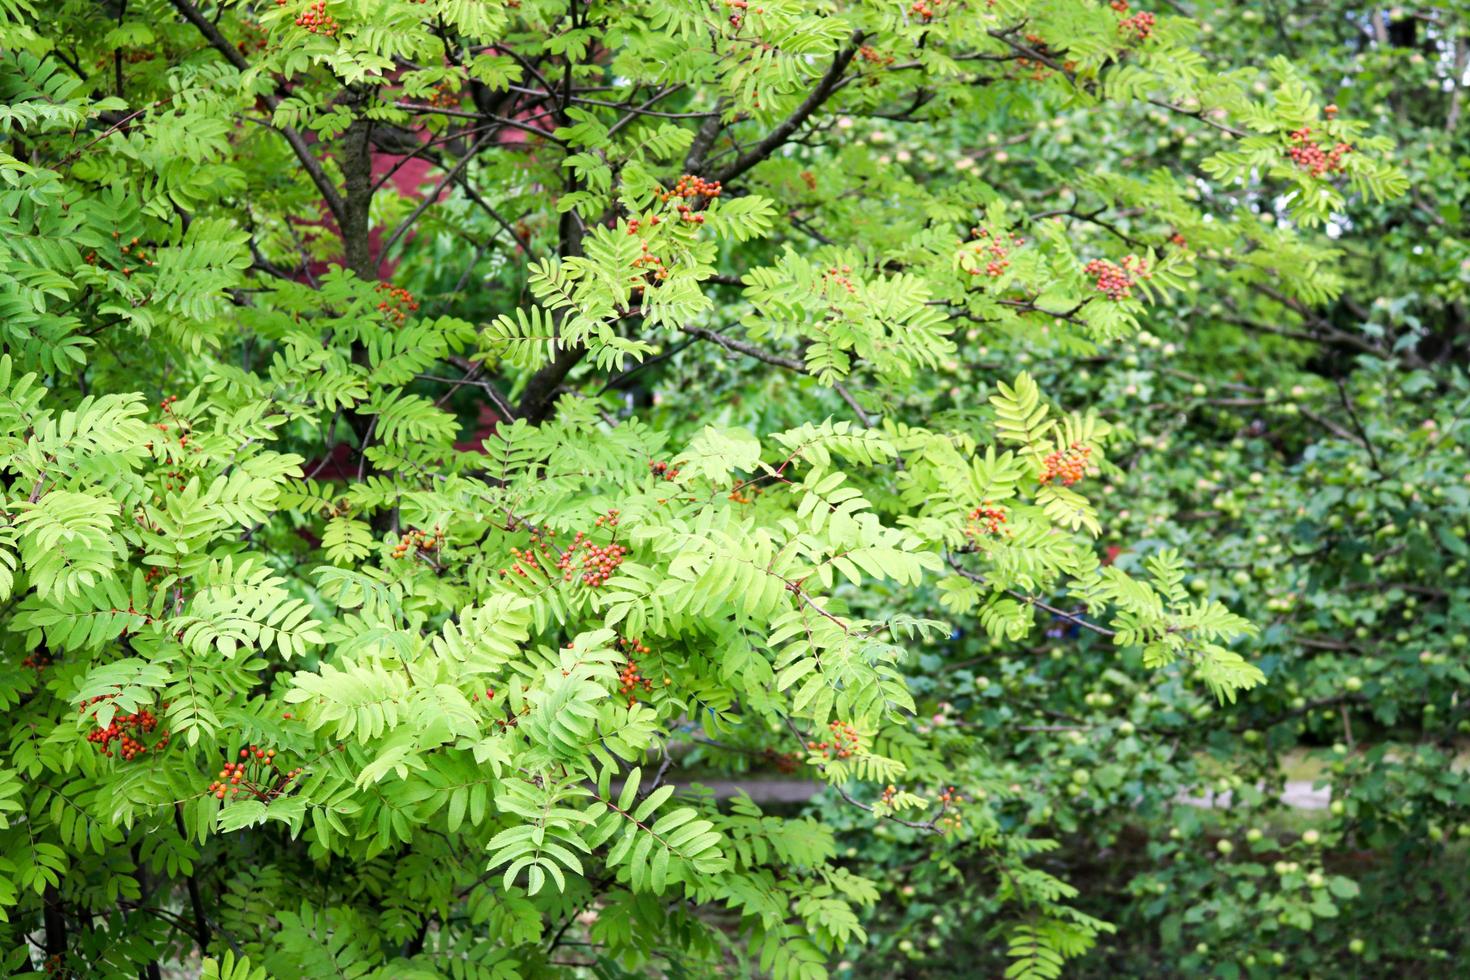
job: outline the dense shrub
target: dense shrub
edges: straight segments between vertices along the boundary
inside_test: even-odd
[[[1121,1],[681,4],[340,0],[0,3],[0,473],[0,702],[0,927],[8,970],[64,976],[445,976],[907,973],[1054,976],[1063,968],[1129,974],[1333,972],[1353,955],[1385,972],[1450,970],[1466,925],[1456,837],[1470,797],[1455,771],[1466,627],[1465,343],[1458,165],[1441,134],[1457,131],[1464,43],[1437,21],[1280,6],[1278,38],[1263,38],[1254,7],[1140,11]],[[699,791],[691,779],[769,771],[828,784],[804,815]],[[1324,757],[1334,804],[1318,816],[1288,813],[1277,792],[1305,750]],[[1388,885],[1429,864],[1404,896]],[[1182,801],[1224,788],[1227,805]]]

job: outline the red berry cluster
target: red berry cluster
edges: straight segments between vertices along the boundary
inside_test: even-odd
[[[1312,177],[1319,177],[1328,172],[1337,173],[1343,170],[1342,157],[1353,150],[1352,145],[1339,141],[1329,150],[1325,150],[1312,139],[1310,127],[1304,127],[1288,134],[1292,144],[1287,151],[1289,156],[1299,168],[1308,171]]]
[[[828,741],[809,741],[806,746],[811,751],[820,753],[827,759],[845,759],[861,750],[860,735],[852,725],[834,719],[829,725],[830,736]]]
[[[1112,0],[1110,6],[1115,12],[1122,13],[1126,13],[1129,9],[1129,3],[1125,0]]]
[[[944,0],[916,0],[909,8],[910,13],[926,22],[930,21],[936,16],[937,10],[942,4]]]
[[[988,229],[978,228],[972,230],[972,235],[979,240],[972,245],[972,253],[982,256],[990,255],[984,270],[985,274],[993,278],[1001,277],[1010,264],[1008,258],[1010,249],[1025,244],[1025,239],[1017,234],[1011,233],[1009,246],[997,236],[992,236]],[[971,268],[970,275],[979,275],[981,270]]]
[[[276,767],[276,749],[265,749],[252,745],[239,751],[239,762],[225,762],[216,780],[209,784],[207,792],[219,800],[240,795],[241,789],[261,800],[268,800],[281,796],[287,785],[304,772],[304,768],[295,768],[282,774]]]
[[[642,675],[640,666],[632,654],[647,654],[651,652],[649,647],[629,638],[623,638],[619,643],[625,649],[628,660],[619,672],[620,692],[628,696],[628,702],[631,707],[638,702],[638,692],[640,687],[645,694],[653,692],[653,681]],[[666,683],[670,682],[666,677]]]
[[[1135,39],[1141,41],[1150,37],[1155,24],[1155,16],[1148,12],[1141,12],[1130,17],[1124,18],[1119,24],[1119,31],[1125,33],[1132,33]]]
[[[987,500],[980,506],[971,511],[968,517],[969,524],[965,531],[966,536],[974,538],[982,534],[998,535],[1007,521],[1007,514],[1003,508],[992,507]]]
[[[125,761],[130,761],[148,751],[150,747],[141,740],[143,736],[153,733],[157,727],[158,719],[150,710],[144,708],[136,712],[115,715],[108,726],[96,728],[85,737],[87,741],[97,745],[103,757],[113,757],[114,751]],[[151,748],[157,751],[165,750],[170,740],[170,733],[165,728]],[[112,699],[116,695],[103,695],[91,699],[80,706],[80,712],[85,714],[89,706]],[[111,748],[114,741],[118,743],[117,750]]]
[[[28,668],[34,670],[38,675],[48,666],[52,663],[51,658],[41,651],[35,651],[24,658],[21,663],[21,668]]]
[[[717,198],[722,194],[722,184],[718,181],[708,181],[696,176],[685,174],[679,178],[673,190],[657,192],[661,201],[667,202],[671,199],[680,199],[677,209],[682,220],[697,224],[703,224],[705,219],[703,214],[696,213],[683,201],[700,197]]]
[[[1040,483],[1047,484],[1056,479],[1064,486],[1071,486],[1080,481],[1085,476],[1091,448],[1074,442],[1066,451],[1055,451],[1044,458],[1042,471],[1038,478]]]
[[[245,36],[237,41],[235,46],[243,55],[263,50],[268,44],[268,34],[266,30],[259,22],[249,19],[245,19],[240,23]]]
[[[137,262],[141,262],[151,268],[155,263],[147,257],[147,253],[139,244],[140,239],[134,236],[128,244],[122,246],[120,252],[124,260],[130,259]],[[131,277],[134,270],[133,266],[125,265],[120,269],[124,277]],[[121,237],[118,233],[114,231],[114,237]]]
[[[578,575],[586,586],[597,587],[605,583],[626,558],[629,549],[615,542],[599,546],[584,532],[578,531],[573,541],[564,551],[556,550],[554,529],[532,530],[530,545],[524,549],[511,547],[512,564],[498,571],[501,577],[513,574],[527,579],[549,572],[543,560],[556,555],[554,569],[564,582],[572,582]],[[594,522],[597,528],[615,528],[618,524],[618,510],[611,510]]]
[[[388,283],[379,283],[376,288],[376,292],[387,293],[387,297],[377,304],[377,309],[398,325],[404,325],[409,314],[418,312],[419,305],[411,292],[405,288],[395,287]]]
[[[328,37],[336,37],[340,31],[340,24],[326,9],[327,5],[326,0],[316,0],[297,16],[294,22],[297,26],[305,28],[308,32]],[[276,0],[277,6],[284,6],[287,0]]]
[[[492,701],[495,696],[495,692],[493,688],[487,688],[484,694],[484,696],[487,702]],[[477,692],[471,695],[470,700],[472,703],[480,700],[481,695]]]
[[[1187,240],[1183,234],[1176,231],[1169,237],[1169,242],[1180,249],[1188,249],[1188,244]]]
[[[743,22],[743,14],[739,13],[748,9],[749,3],[745,0],[725,0],[725,4],[733,10],[738,12],[733,14],[728,18],[729,22],[734,28],[739,29]],[[763,13],[763,10],[758,9],[757,13]]]
[[[160,403],[160,408],[179,428],[181,432],[179,439],[180,446],[187,446],[189,439],[188,427],[190,423],[185,419],[180,418],[174,414],[173,405],[179,398],[175,394],[165,397]],[[156,428],[162,432],[167,432],[170,426],[166,421],[162,423],[156,423]],[[145,445],[151,452],[152,443]]]
[[[623,562],[628,552],[627,547],[614,543],[599,547],[581,532],[577,532],[577,541],[561,556],[556,568],[563,573],[563,580],[569,582],[579,574],[584,584],[595,588],[605,583]]]
[[[633,218],[628,221],[628,227],[627,234],[630,236],[638,233],[642,225],[642,219]],[[647,223],[650,227],[660,225],[660,218],[656,215],[652,215],[647,219]]]
[[[1106,260],[1096,259],[1089,262],[1084,268],[1084,274],[1096,277],[1095,288],[1113,300],[1131,298],[1132,290],[1138,278],[1147,278],[1150,274],[1145,261],[1131,254],[1123,259],[1121,265]]]
[[[425,551],[439,548],[443,544],[444,534],[440,529],[436,528],[431,532],[414,529],[407,530],[402,536],[399,543],[395,546],[391,556],[396,559],[402,559],[411,552]]]
[[[669,463],[658,461],[649,461],[649,467],[651,472],[654,476],[659,477],[667,481],[673,481],[679,476],[680,470]]]
[[[787,774],[795,772],[801,764],[801,757],[794,753],[784,753],[768,748],[761,751],[761,755],[764,760],[775,766],[779,772]]]

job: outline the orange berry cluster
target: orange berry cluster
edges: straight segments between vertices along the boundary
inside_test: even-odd
[[[1138,277],[1146,278],[1150,275],[1145,261],[1131,254],[1123,259],[1121,265],[1106,260],[1096,259],[1089,262],[1084,268],[1084,274],[1096,277],[1095,288],[1113,300],[1130,298]]]
[[[1292,160],[1299,168],[1308,171],[1312,177],[1319,177],[1328,172],[1337,173],[1343,170],[1342,157],[1353,149],[1350,144],[1338,142],[1329,150],[1325,150],[1312,139],[1310,127],[1304,127],[1288,134],[1292,144],[1287,151]]]
[[[149,750],[149,746],[141,741],[142,737],[155,731],[159,720],[151,711],[145,708],[133,713],[115,715],[108,726],[97,728],[86,736],[87,741],[97,745],[103,757],[113,757],[114,751],[125,761],[130,761]],[[165,749],[170,741],[170,733],[165,728],[152,747],[156,752]],[[91,705],[111,699],[116,695],[103,695],[91,699],[80,706],[80,712],[84,714]],[[116,750],[111,747],[114,740],[119,744]]]
[[[403,325],[410,313],[417,313],[419,305],[411,292],[405,288],[395,287],[388,283],[378,283],[376,291],[387,294],[386,298],[377,304],[377,309],[398,325]]]
[[[844,722],[834,720],[829,725],[830,736],[828,741],[817,742],[812,740],[807,743],[807,748],[814,752],[819,752],[826,758],[846,759],[861,750],[860,735],[852,726]]]
[[[1119,31],[1125,33],[1132,33],[1135,39],[1140,41],[1145,40],[1150,36],[1155,25],[1155,16],[1148,12],[1141,12],[1130,17],[1124,18],[1119,24]]]
[[[966,535],[973,538],[983,533],[993,535],[999,534],[1003,526],[1007,521],[1007,514],[1003,508],[993,507],[987,501],[975,509],[968,515],[969,525],[965,531]]]
[[[727,496],[730,501],[741,504],[748,504],[753,503],[754,499],[764,492],[763,488],[759,486],[750,486],[747,482],[736,486]]]
[[[667,481],[672,481],[678,477],[680,470],[672,466],[668,462],[654,461],[649,461],[650,472],[656,477],[660,477]]]
[[[844,265],[840,267],[829,267],[824,274],[824,283],[832,283],[842,287],[850,294],[856,293],[855,287],[850,278],[853,268],[849,265]]]
[[[882,803],[886,805],[891,806],[898,791],[895,785],[889,783],[883,791],[880,798]]]
[[[461,103],[461,91],[453,82],[447,81],[434,87],[429,94],[425,104],[432,108],[455,108]],[[425,0],[413,0],[413,2],[425,2]]]
[[[958,806],[966,801],[964,797],[958,793],[955,787],[951,786],[939,794],[938,798],[944,811],[936,822],[938,826],[958,830],[963,825],[963,817],[957,812],[952,812],[949,808]]]
[[[35,651],[24,658],[21,663],[21,668],[28,668],[34,670],[37,674],[41,673],[44,669],[52,663],[51,658],[39,651]]]
[[[862,45],[859,49],[858,54],[862,59],[870,63],[882,66],[886,66],[892,64],[896,59],[891,55],[885,56],[869,45]]]
[[[645,693],[650,693],[654,690],[652,680],[642,675],[638,662],[632,655],[633,653],[646,654],[650,652],[650,648],[635,641],[625,638],[620,642],[627,652],[628,661],[619,671],[620,692],[628,696],[628,702],[630,706],[637,703],[639,688]]]
[[[641,243],[642,254],[634,259],[632,263],[633,267],[639,271],[651,273],[656,282],[666,280],[668,273],[667,268],[659,257],[651,252],[647,240]]]
[[[815,191],[817,187],[817,178],[810,170],[803,170],[799,175],[801,180],[805,183],[809,190]]]
[[[530,545],[525,549],[511,548],[510,553],[514,561],[510,567],[500,569],[499,575],[504,576],[512,572],[522,577],[526,577],[533,571],[542,571],[539,554],[547,554],[554,545],[553,539],[556,535],[555,529],[548,528],[544,530],[533,528],[530,533]]]
[[[1181,249],[1188,249],[1188,242],[1184,235],[1176,231],[1169,238],[1170,243]]]
[[[296,26],[303,27],[310,33],[330,37],[336,37],[340,31],[340,24],[326,9],[326,0],[316,0],[294,19]],[[277,6],[284,6],[288,0],[276,0]]]
[[[411,528],[402,535],[399,543],[395,546],[391,556],[396,559],[404,558],[411,551],[415,553],[440,547],[444,539],[443,532],[436,527],[431,533]]]
[[[1074,442],[1065,452],[1059,450],[1048,455],[1043,461],[1043,469],[1038,478],[1040,483],[1046,484],[1055,479],[1065,486],[1071,486],[1081,480],[1085,475],[1091,448]]]
[[[1113,10],[1119,13],[1126,13],[1129,9],[1129,3],[1125,0],[1112,0],[1110,5]]]
[[[917,0],[909,7],[909,12],[927,22],[932,20],[936,15],[937,10],[942,4],[943,0]]]
[[[697,224],[704,224],[705,215],[696,213],[683,201],[699,197],[718,198],[722,192],[722,184],[718,181],[707,181],[700,177],[686,174],[679,178],[672,190],[657,192],[661,201],[666,202],[672,199],[680,199],[677,209],[682,220]]]
[[[630,236],[638,233],[642,225],[642,219],[634,218],[629,220],[627,234]],[[656,215],[652,215],[647,220],[648,226],[652,227],[660,224],[660,218]]]

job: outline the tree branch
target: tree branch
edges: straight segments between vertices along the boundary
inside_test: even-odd
[[[285,138],[322,197],[325,204],[340,228],[346,220],[346,209],[342,198],[301,134],[290,126],[271,126]],[[209,21],[190,0],[170,0],[176,10],[199,31],[209,44],[242,73],[250,70],[250,64],[240,51],[225,38],[213,22]],[[277,95],[268,93],[263,98],[273,113],[281,101]]]
[[[785,119],[753,147],[720,172],[714,179],[724,184],[743,174],[767,158],[786,141],[832,94],[843,73],[858,51],[864,36],[862,30],[855,30],[851,35],[845,48],[837,53],[827,71],[801,104]]]

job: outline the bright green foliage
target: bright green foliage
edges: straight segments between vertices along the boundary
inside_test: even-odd
[[[1057,623],[1107,640],[1109,669],[1222,706],[1255,697],[1266,675],[1244,652],[1251,621],[1186,585],[1206,543],[1137,537],[1138,561],[1113,563],[1096,539],[1124,518],[1093,492],[1128,466],[1111,451],[1129,423],[1038,384],[1032,351],[1096,358],[1132,341],[1143,318],[1179,316],[1203,291],[1262,288],[1297,309],[1338,295],[1337,251],[1310,230],[1346,208],[1395,198],[1407,188],[1385,138],[1325,107],[1290,64],[1232,71],[1205,59],[1192,21],[1165,13],[1146,26],[1102,2],[676,4],[371,0],[33,4],[0,0],[0,435],[4,741],[0,743],[0,907],[10,970],[124,977],[201,954],[206,976],[507,977],[558,973],[819,976],[865,942],[880,887],[838,855],[838,821],[783,817],[691,787],[690,763],[715,751],[728,771],[755,755],[825,782],[851,821],[930,838],[940,867],[983,866],[1007,976],[1051,977],[1115,928],[1045,865],[1058,844],[991,804],[1045,773],[985,766],[988,740],[971,731],[957,746],[920,719],[927,648],[961,627],[1015,648]],[[1031,145],[1040,191],[1011,186],[999,137],[978,140],[975,120],[999,120],[1032,134],[1118,113],[1146,130],[1165,112],[1190,129],[1199,147],[1151,167],[1102,170],[1063,143]],[[1352,150],[1318,173],[1294,156],[1306,125]],[[1282,197],[1286,220],[1270,221],[1229,202],[1242,192]],[[1148,227],[1118,228],[1110,213],[1148,214]],[[966,759],[964,789],[947,789],[953,757]]]

